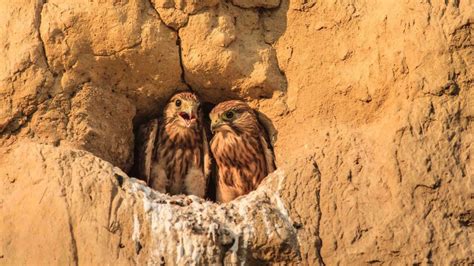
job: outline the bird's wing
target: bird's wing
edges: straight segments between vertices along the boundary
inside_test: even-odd
[[[261,133],[259,137],[260,143],[263,150],[266,162],[268,174],[276,170],[274,159],[275,160],[273,151],[271,146],[275,143],[277,136],[277,132],[270,119],[262,113],[256,111],[257,117],[260,124]]]
[[[265,135],[265,132],[263,131],[259,138],[260,140],[261,147],[263,148],[265,158],[267,167],[267,174],[271,173],[276,170],[275,169],[274,156],[271,146],[269,144]]]
[[[209,183],[209,179],[211,172],[211,159],[209,149],[209,145],[206,131],[203,127],[202,133],[203,143],[203,167],[203,171],[206,183],[207,186]]]
[[[256,111],[257,118],[260,123],[261,127],[262,125],[268,135],[268,138],[270,141],[269,145],[270,144],[273,146],[277,140],[277,133],[278,133],[276,129],[273,125],[272,121],[264,114],[260,112]]]
[[[139,177],[145,180],[149,184],[151,172],[151,168],[153,161],[153,156],[155,148],[156,143],[158,143],[156,140],[158,133],[158,119],[154,119],[143,125],[140,126],[138,138],[141,139],[138,149],[138,171]]]

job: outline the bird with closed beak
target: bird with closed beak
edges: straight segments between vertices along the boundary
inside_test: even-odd
[[[267,175],[275,170],[274,160],[274,156],[268,141],[265,129],[261,126],[255,111],[244,102],[237,100],[231,100],[220,103],[210,111],[211,127],[213,135],[210,145],[212,153],[217,165],[217,178],[216,197],[218,202],[228,202],[240,196],[255,190],[260,183]]]

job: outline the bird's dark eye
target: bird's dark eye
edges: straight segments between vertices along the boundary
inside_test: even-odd
[[[179,99],[175,101],[175,104],[177,107],[181,106],[182,103],[181,100],[180,101]]]
[[[234,116],[234,112],[230,111],[227,111],[225,114],[225,118],[228,119],[232,119]]]

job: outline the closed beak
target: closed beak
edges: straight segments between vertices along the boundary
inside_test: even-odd
[[[218,127],[219,128],[221,126],[222,126],[223,123],[219,121],[212,121],[211,124],[211,131],[213,135]]]

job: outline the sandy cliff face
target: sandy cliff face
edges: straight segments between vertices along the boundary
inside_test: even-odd
[[[305,1],[243,0],[59,1],[3,1],[0,7],[0,129],[0,264],[34,263],[84,264],[185,263],[190,261],[235,263],[290,262],[300,261],[313,264],[362,264],[469,263],[472,257],[474,215],[472,193],[473,182],[474,48],[472,40],[474,5],[471,1]],[[158,113],[164,102],[176,89],[191,87],[207,102],[214,104],[225,99],[241,98],[269,117],[278,133],[274,146],[279,170],[270,176],[258,191],[233,203],[221,206],[194,198],[172,197],[156,194],[125,174],[133,165],[134,127]]]

